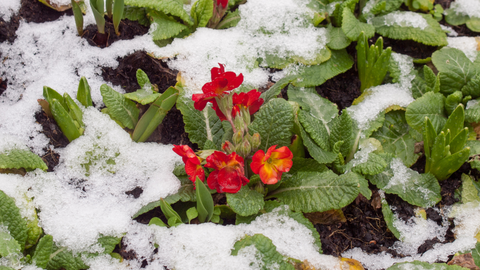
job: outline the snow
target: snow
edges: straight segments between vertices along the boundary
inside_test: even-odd
[[[477,57],[477,49],[478,45],[477,40],[475,37],[447,37],[448,47],[455,48],[461,50],[467,57],[470,61],[474,62]]]
[[[453,2],[452,2],[450,6],[450,8],[456,11],[457,13],[466,15],[470,17],[473,17],[480,18],[480,0],[457,0]]]
[[[394,11],[384,16],[385,21],[385,25],[390,26],[394,26],[409,27],[418,28],[422,30],[429,26],[426,20],[420,15],[416,13],[407,11],[407,12]]]
[[[411,81],[415,78],[412,74],[413,66],[413,59],[408,56],[392,52],[390,61],[394,61],[400,72],[397,84],[395,83],[385,84],[369,88],[364,90],[365,94],[365,97],[359,104],[350,106],[347,110],[352,117],[357,123],[359,129],[363,130],[367,129],[371,121],[375,119],[378,115],[378,114],[391,106],[396,105],[403,107],[408,106],[413,100],[411,89],[412,86]]]
[[[9,22],[12,15],[13,15],[18,12],[19,8],[20,10],[21,5],[20,1],[16,0],[2,0],[1,4],[0,5],[0,18],[3,18],[5,22]]]

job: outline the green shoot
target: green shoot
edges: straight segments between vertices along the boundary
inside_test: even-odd
[[[380,85],[383,81],[388,69],[387,67],[391,54],[391,48],[383,49],[383,37],[378,38],[375,44],[368,47],[368,41],[363,31],[359,37],[358,42],[356,47],[357,53],[357,63],[359,78],[360,76],[361,86],[360,91],[363,93],[365,89],[375,86]]]
[[[83,14],[79,5],[79,3],[74,0],[71,0],[72,9],[74,16],[78,34],[81,36],[83,35]]]
[[[121,20],[123,16],[124,10],[124,0],[115,0],[113,8],[113,22],[115,30],[115,34],[116,32],[117,36],[120,35],[119,29],[119,25]]]
[[[92,9],[97,25],[98,32],[101,34],[105,34],[105,27],[104,8],[104,4],[103,0],[90,0],[90,5]]]

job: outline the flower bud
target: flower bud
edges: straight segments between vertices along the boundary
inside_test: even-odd
[[[243,157],[246,157],[250,154],[251,150],[251,146],[248,140],[244,140],[240,146],[238,150],[238,154]]]
[[[243,120],[243,117],[242,116],[237,114],[237,115],[234,119],[234,125],[236,129],[236,130],[241,131],[243,131],[245,126],[245,124]]]
[[[237,146],[241,144],[243,140],[243,132],[244,131],[240,130],[238,131],[234,134],[232,138],[233,144],[237,145]]]
[[[260,134],[258,133],[254,133],[250,140],[251,146],[253,150],[255,150],[259,148],[261,143]]]
[[[222,150],[224,150],[227,154],[231,154],[233,151],[234,153],[235,147],[231,142],[227,140],[227,142],[226,140],[222,146]]]

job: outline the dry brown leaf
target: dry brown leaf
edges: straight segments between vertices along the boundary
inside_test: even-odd
[[[479,267],[475,265],[474,260],[471,253],[466,253],[468,254],[464,254],[458,255],[452,258],[453,259],[446,264],[451,265],[457,265],[463,267],[468,268],[472,270],[480,270],[480,268]]]
[[[375,209],[380,209],[382,206],[381,202],[381,198],[378,192],[376,191],[374,191],[372,195],[371,206]]]
[[[336,224],[340,222],[346,222],[346,219],[341,209],[336,209],[338,210],[331,210],[323,212],[306,213],[304,214],[306,218],[308,218],[315,226],[316,224],[327,225]]]

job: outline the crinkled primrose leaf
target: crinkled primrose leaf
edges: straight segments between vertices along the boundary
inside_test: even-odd
[[[355,173],[349,173],[338,176],[331,171],[321,172],[299,172],[291,177],[284,179],[280,185],[280,187],[268,195],[267,198],[275,198],[288,205],[294,211],[299,211],[307,213],[312,212],[320,212],[335,209],[339,209],[349,204],[358,196],[359,190],[359,179],[361,176]]]
[[[26,150],[18,149],[13,149],[0,154],[0,169],[18,169],[23,168],[29,171],[34,170],[38,168],[44,171],[47,171],[48,167],[42,159],[35,154],[30,151]]]
[[[181,111],[185,125],[185,132],[189,133],[189,138],[192,143],[197,143],[202,150],[207,140],[213,141],[219,150],[221,148],[222,140],[224,133],[222,122],[211,107],[207,106],[203,111],[196,110],[194,107],[194,102],[190,98],[180,97],[176,106]]]
[[[382,16],[376,17],[370,20],[376,30],[376,32],[383,36],[393,39],[406,40],[411,40],[428,45],[435,46],[444,46],[448,44],[445,33],[441,28],[439,24],[431,15],[427,14],[416,13],[408,11],[395,11]]]
[[[285,258],[277,251],[275,246],[270,239],[262,234],[256,234],[252,236],[247,235],[242,239],[236,242],[232,251],[232,255],[236,256],[240,253],[242,249],[246,249],[247,247],[254,246],[259,255],[256,255],[261,258],[263,264],[261,269],[272,269],[272,267],[279,267],[279,269],[289,270],[293,270],[295,269],[293,265],[287,262]]]
[[[243,186],[240,191],[234,194],[230,193],[226,193],[227,200],[227,204],[231,207],[233,211],[239,215],[244,216],[248,216],[256,214],[264,207],[265,203],[263,194],[251,189],[247,186]]]

